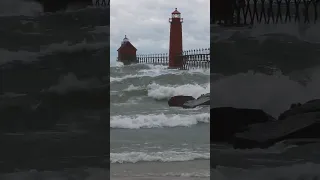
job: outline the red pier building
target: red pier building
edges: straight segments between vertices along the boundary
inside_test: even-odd
[[[136,53],[137,49],[130,43],[129,39],[128,39],[125,34],[125,37],[121,43],[121,45],[119,49],[117,50],[118,52],[118,57],[117,61],[121,62],[125,65],[131,64],[133,63],[137,63],[137,58]]]

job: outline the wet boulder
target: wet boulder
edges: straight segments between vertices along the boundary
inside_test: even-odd
[[[179,95],[178,96],[174,96],[169,99],[168,104],[170,106],[183,107],[183,103],[184,104],[189,101],[194,100],[195,100],[195,98],[191,96],[187,96]]]
[[[249,126],[248,130],[244,132],[238,133],[234,136],[232,143],[235,148],[241,148],[245,149],[252,148],[267,148],[271,146],[280,141],[295,140],[295,144],[299,145],[313,142],[309,140],[320,139],[320,112],[306,112],[308,113],[297,114],[289,116],[282,120],[275,121],[262,123]]]
[[[288,117],[293,116],[299,114],[310,112],[320,112],[320,99],[316,99],[307,102],[301,105],[302,104],[298,103],[291,104],[291,108],[284,112],[279,115],[278,120],[282,120]]]
[[[210,105],[210,93],[206,94],[201,95],[198,99],[197,97],[197,99],[188,101],[184,103],[182,107],[185,108],[194,108],[198,106],[205,105]]]
[[[283,141],[288,142],[286,141],[294,142],[293,144],[299,145],[311,143],[315,140],[320,140],[320,100],[316,99],[307,102],[303,104],[297,103],[291,104],[290,108],[281,114],[280,115],[277,121],[263,123],[249,126],[247,131],[236,134],[234,138],[232,143],[235,148],[267,148],[278,142]]]
[[[220,107],[216,108],[212,108],[210,111],[210,128],[211,134],[210,136],[211,142],[228,142],[232,140],[235,134],[247,130],[249,125],[258,123],[262,123],[266,122],[275,121],[273,117],[266,113],[262,110],[256,109],[247,109],[228,107]]]

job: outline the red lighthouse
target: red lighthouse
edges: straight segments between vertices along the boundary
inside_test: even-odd
[[[182,52],[183,48],[182,47],[182,26],[183,18],[181,18],[181,14],[175,7],[175,11],[172,12],[172,15],[170,19],[169,17],[170,27],[170,33],[169,52],[169,68],[177,68],[182,66],[182,62],[178,57]]]
[[[125,34],[125,37],[122,42],[120,48],[116,51],[118,51],[118,57],[117,61],[123,62],[124,65],[133,64],[131,63],[136,63],[137,61],[136,53],[137,49],[130,43],[129,39],[128,39]]]

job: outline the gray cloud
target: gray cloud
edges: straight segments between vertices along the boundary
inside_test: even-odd
[[[210,0],[165,0],[167,1],[159,0],[136,0],[134,1],[124,0],[111,1],[110,18],[110,40],[111,62],[115,62],[117,55],[117,51],[125,34],[134,46],[138,49],[137,54],[156,53],[167,53],[169,44],[169,31],[170,25],[168,20],[175,8],[178,8],[184,21],[182,26],[183,30],[183,46],[184,50],[199,48],[208,48],[210,45]]]

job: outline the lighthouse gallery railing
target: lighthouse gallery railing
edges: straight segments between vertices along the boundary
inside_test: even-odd
[[[242,25],[258,23],[262,23],[266,24],[273,23],[288,23],[292,22],[311,23],[315,23],[318,21],[320,13],[320,0],[230,0],[234,3],[231,4],[232,8],[233,6],[232,11],[228,11],[232,14],[224,13],[223,17],[225,18],[221,19],[221,12],[217,16],[220,16],[220,19],[216,19],[216,16],[212,17],[213,23],[217,22],[220,24],[227,24]],[[217,6],[222,3],[225,3],[226,0],[217,0],[222,2],[217,3],[216,8],[222,8]]]
[[[176,56],[176,61],[182,61],[182,66],[178,68],[182,69],[203,68],[208,69],[206,68],[210,68],[210,48],[206,48],[204,49],[197,49],[184,51],[180,54]],[[150,64],[161,65],[168,65],[169,63],[169,54],[167,53],[161,53],[159,54],[141,54],[137,55],[137,59],[138,63]]]

